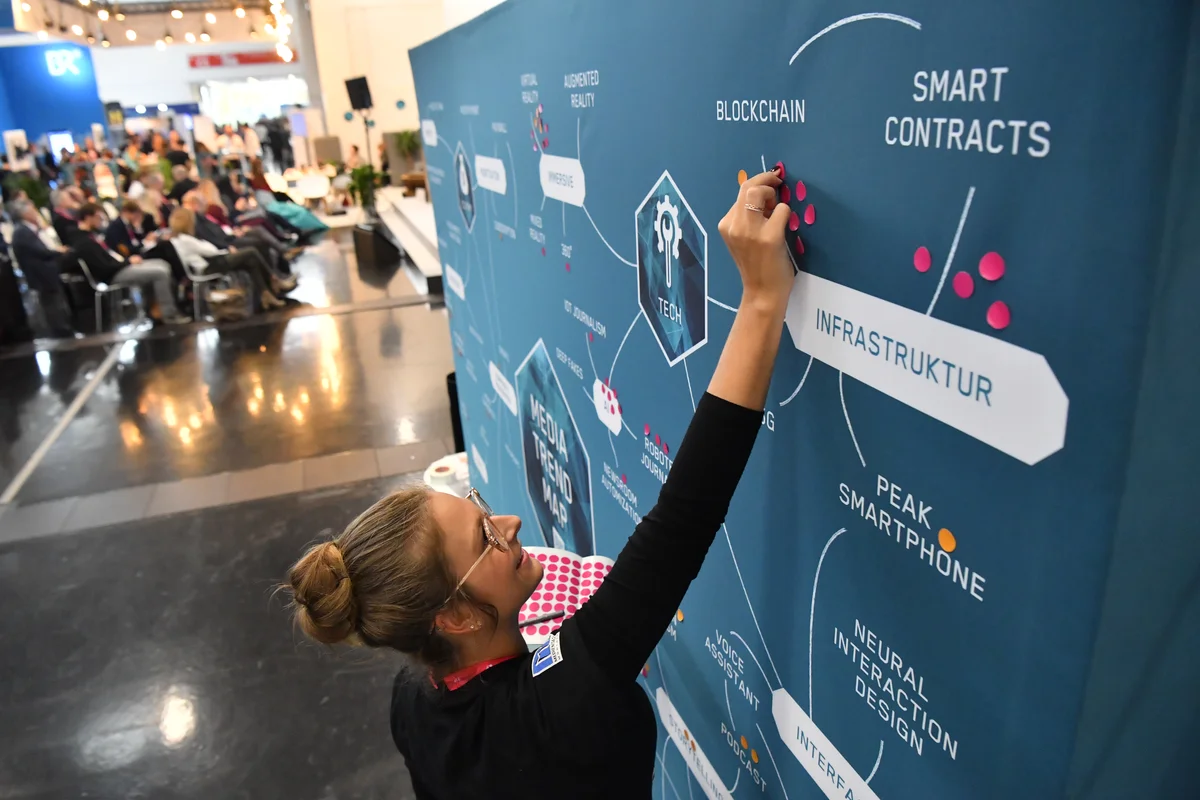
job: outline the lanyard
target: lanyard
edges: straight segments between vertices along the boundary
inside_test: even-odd
[[[494,666],[516,658],[516,654],[503,657],[479,662],[452,673],[444,677],[443,682],[448,691],[454,691],[461,688],[473,679]]]

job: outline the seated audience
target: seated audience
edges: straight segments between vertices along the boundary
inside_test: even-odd
[[[167,198],[176,203],[180,203],[184,195],[198,186],[197,182],[191,178],[188,166],[184,165],[172,166],[171,174],[174,182],[170,191],[167,195]]]
[[[56,336],[73,336],[68,306],[60,276],[66,257],[66,248],[54,249],[45,244],[40,235],[46,224],[39,211],[33,203],[26,199],[16,201],[11,208],[14,225],[12,248],[18,265],[23,273],[30,288],[37,292],[52,334]]]
[[[89,202],[80,208],[78,214],[78,226],[73,236],[67,243],[74,255],[86,264],[93,279],[98,282],[113,284],[150,286],[157,304],[157,315],[152,308],[150,315],[167,324],[181,324],[189,321],[187,317],[181,315],[175,303],[173,282],[169,264],[161,260],[143,260],[141,256],[133,255],[126,260],[119,260],[106,248],[100,236],[100,228],[103,224],[103,211],[99,205]]]
[[[261,255],[253,250],[239,250],[235,248],[220,248],[210,242],[196,238],[197,215],[188,208],[181,208],[172,213],[170,223],[172,235],[170,240],[182,262],[194,273],[230,273],[238,271],[244,272],[249,276],[262,309],[281,308],[287,304],[278,298],[277,294],[287,290],[285,284],[272,275]]]
[[[105,232],[105,241],[108,248],[126,258],[132,255],[144,255],[145,248],[154,245],[154,231],[148,232],[144,228],[145,214],[137,202],[127,199],[122,205],[118,218],[109,224]]]
[[[54,191],[51,196],[52,214],[52,225],[60,241],[66,245],[74,237],[77,230],[79,208],[83,204],[77,198],[76,194],[70,191],[72,186]]]
[[[192,211],[195,217],[195,229],[197,237],[224,249],[235,246],[252,248],[259,252],[269,267],[275,272],[284,272],[289,269],[286,258],[287,245],[260,228],[235,228],[228,230],[208,215],[209,205],[199,191],[191,191],[184,196],[183,207]]]

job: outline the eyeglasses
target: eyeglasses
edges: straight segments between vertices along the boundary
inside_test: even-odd
[[[493,548],[508,553],[510,549],[508,544],[496,531],[491,522],[494,513],[490,507],[475,488],[471,488],[467,497],[483,514],[482,525],[485,546],[483,551],[474,563],[458,582],[446,601],[447,604],[457,595],[469,577]]]

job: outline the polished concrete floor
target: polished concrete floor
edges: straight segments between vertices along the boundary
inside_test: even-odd
[[[362,270],[344,237],[331,237],[298,261],[302,307],[237,323],[49,342],[0,353],[0,489],[15,487],[0,514],[0,686],[0,798],[410,798],[410,782],[388,736],[386,706],[396,664],[385,655],[321,649],[301,641],[273,590],[306,544],[340,529],[366,505],[453,448],[445,378],[453,368],[445,310],[436,301],[416,294],[402,272]]]

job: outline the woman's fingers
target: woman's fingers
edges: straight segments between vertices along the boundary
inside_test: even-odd
[[[778,203],[774,208],[768,219],[767,226],[776,237],[781,241],[783,240],[791,213],[791,210],[787,204],[782,203]]]
[[[768,185],[755,185],[744,191],[742,198],[743,203],[759,208],[764,218],[769,217],[777,207],[777,198],[775,189]],[[743,208],[748,212],[750,210]]]
[[[767,186],[774,187],[779,185],[782,181],[776,171],[773,170],[755,175],[747,179],[742,185],[741,190],[744,192],[757,186]]]

